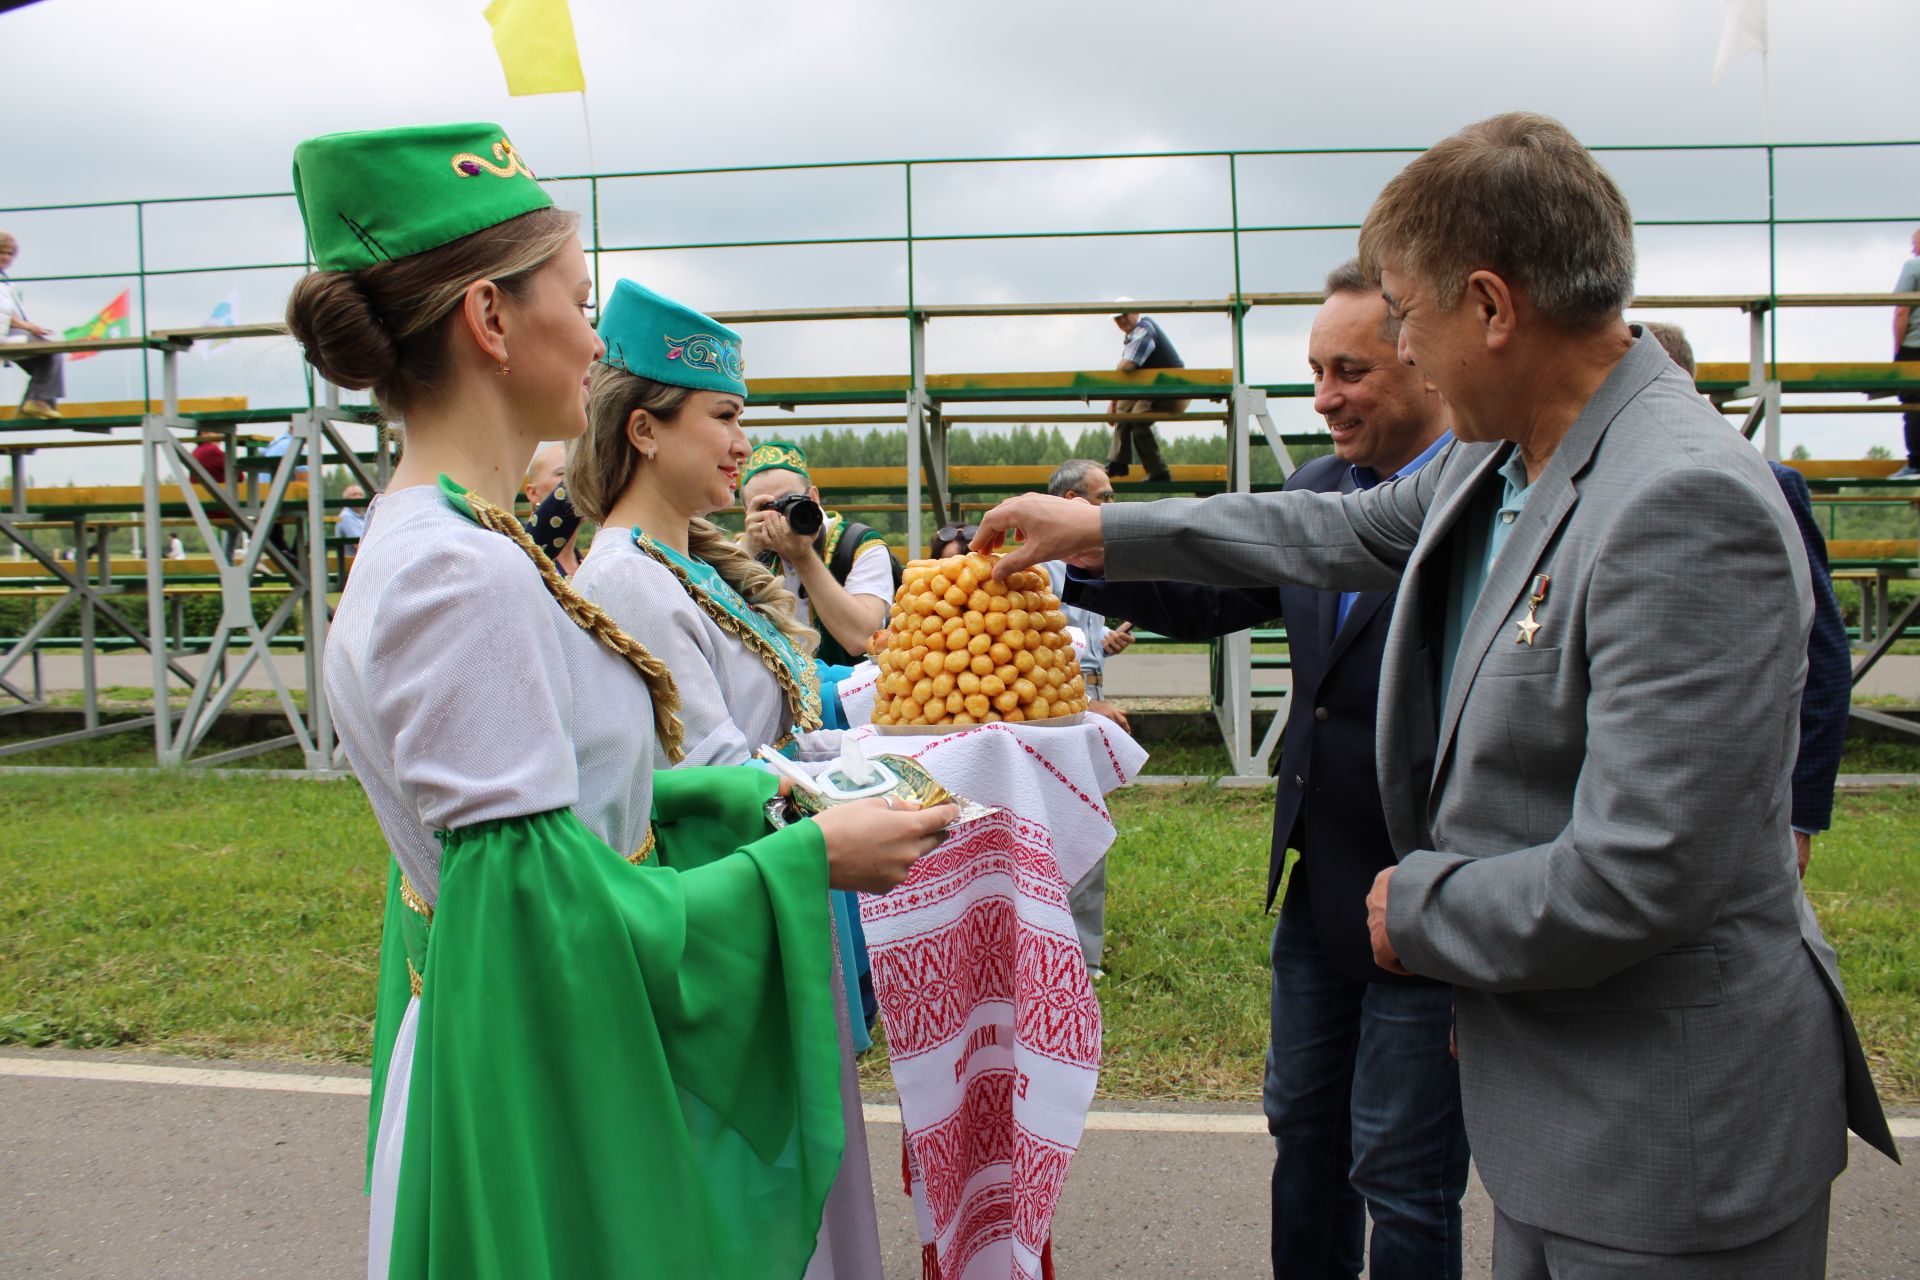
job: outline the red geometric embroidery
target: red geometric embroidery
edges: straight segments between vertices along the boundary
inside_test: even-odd
[[[1016,989],[1020,994],[1015,1010],[1015,1039],[1020,1047],[1072,1065],[1090,1069],[1097,1068],[1101,1059],[1102,1023],[1100,1009],[1085,969],[1084,955],[1077,941],[1029,930],[1022,931],[1018,940]]]
[[[1013,1204],[1013,1232],[1019,1243],[1037,1255],[1045,1245],[1053,1217],[1075,1150],[1051,1142],[1023,1128],[1018,1128],[1015,1137],[1013,1163],[1013,1185],[1019,1189]]]
[[[923,750],[930,751],[975,734],[995,731],[1009,734],[1022,749],[1036,760],[1061,784],[1092,809],[1106,822],[1111,822],[1110,814],[1097,800],[1083,791],[1053,764],[1004,723],[995,723],[968,729],[961,733],[938,738]]]
[[[902,1061],[939,1046],[957,1037],[977,1007],[986,1001],[1013,1001],[1015,974],[1015,907],[1010,897],[994,897],[977,902],[949,927],[916,939],[895,941],[871,950],[873,981],[884,1012],[889,1051]]]
[[[943,1236],[960,1208],[960,1198],[967,1184],[990,1165],[1012,1163],[1014,1148],[1012,1101],[1015,1073],[1009,1070],[982,1071],[968,1080],[960,1108],[943,1120],[908,1138],[937,1233]]]

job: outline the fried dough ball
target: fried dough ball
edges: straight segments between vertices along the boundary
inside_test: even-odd
[[[1023,569],[1002,583],[992,580],[994,556],[972,553],[938,560],[915,560],[908,565],[889,613],[887,627],[872,637],[868,650],[882,672],[877,688],[875,723],[957,727],[1001,721],[1022,722],[1071,714],[1085,709],[1085,688],[1067,631],[1064,611],[1044,571]]]

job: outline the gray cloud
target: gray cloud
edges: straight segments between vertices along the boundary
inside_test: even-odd
[[[1593,144],[1761,141],[1761,64],[1744,59],[1716,90],[1708,80],[1723,10],[1719,0],[1623,0],[1601,7],[1506,0],[1301,6],[1192,0],[1171,17],[1165,5],[835,0],[804,6],[748,0],[670,7],[573,0],[594,126],[591,161],[577,97],[508,98],[477,0],[215,0],[161,6],[136,0],[47,0],[0,17],[11,94],[56,126],[11,133],[0,205],[285,190],[292,143],[313,133],[436,119],[499,119],[543,174],[877,158],[1185,149],[1422,145],[1477,117],[1522,105],[1557,115]],[[1069,165],[926,166],[915,171],[915,228],[922,233],[1216,224],[1228,217],[1224,160],[1135,161]],[[607,243],[897,234],[904,220],[897,168],[613,181],[602,184],[601,229]],[[1886,139],[1912,134],[1910,51],[1920,43],[1920,10],[1908,0],[1856,0],[1843,6],[1774,5],[1773,133],[1780,140]],[[940,301],[1223,295],[1233,284],[1231,250],[1221,236],[926,244],[913,264],[916,297]],[[903,251],[885,246],[634,253],[604,261],[710,309],[902,302],[907,286]],[[1238,168],[1242,221],[1255,224],[1352,223],[1403,156],[1248,157]],[[1782,215],[1920,217],[1920,150],[1782,154],[1779,170]],[[151,207],[146,230],[150,266],[287,261],[301,253],[294,206],[285,200]],[[1756,153],[1607,155],[1641,217],[1763,217],[1764,163]],[[937,322],[930,354],[934,369],[1098,367],[1112,362],[1117,336],[1102,318]],[[1764,231],[1648,229],[1641,237],[1643,292],[1764,290],[1767,259]],[[1781,287],[1825,291],[1889,288],[1910,227],[1891,223],[1780,231]],[[903,326],[755,326],[750,361],[760,375],[898,371],[906,362]],[[131,270],[136,253],[129,211],[0,214],[25,242],[22,275]],[[195,324],[237,287],[245,320],[277,317],[289,271],[154,279],[145,298],[150,325]],[[304,380],[290,343],[238,343],[184,367],[189,393],[243,391],[262,404],[300,399]],[[1310,289],[1352,242],[1347,232],[1254,236],[1242,242],[1241,283],[1253,290]],[[1884,358],[1886,314],[1789,313],[1781,327],[1784,358]],[[1263,382],[1302,378],[1306,314],[1256,314],[1247,334],[1250,374]],[[1841,456],[1895,436],[1893,419],[1789,419],[1789,438]],[[43,322],[76,324],[129,282],[106,280],[25,286]],[[75,398],[117,398],[141,384],[137,359],[106,355],[74,367]],[[1177,317],[1168,324],[1191,363],[1226,364],[1226,325],[1215,317]],[[1737,315],[1682,314],[1708,360],[1744,356],[1744,325]],[[65,480],[78,456],[36,458],[37,480]],[[1287,405],[1288,427],[1312,424],[1304,405]],[[555,193],[581,208],[584,183]],[[0,394],[19,390],[11,368],[0,373]]]

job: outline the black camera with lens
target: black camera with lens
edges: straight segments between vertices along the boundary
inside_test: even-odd
[[[824,514],[820,505],[803,492],[786,495],[768,504],[766,509],[779,513],[794,532],[804,537],[811,537],[819,532],[824,522]]]

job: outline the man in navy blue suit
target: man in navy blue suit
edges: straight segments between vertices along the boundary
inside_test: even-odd
[[[1780,463],[1769,463],[1799,528],[1809,566],[1814,613],[1808,644],[1808,669],[1801,700],[1799,749],[1792,778],[1791,824],[1794,832],[1800,874],[1804,877],[1810,860],[1812,836],[1829,828],[1835,784],[1844,748],[1851,695],[1852,675],[1845,624],[1831,583],[1825,540],[1814,518],[1809,488],[1799,472]],[[1691,378],[1698,372],[1694,352],[1681,326],[1653,321],[1643,326]]]
[[[1226,589],[1170,583],[1110,583],[1072,570],[1066,600],[1186,640],[1221,635],[1284,617],[1292,662],[1291,707],[1280,760],[1267,895],[1271,907],[1290,847],[1300,851],[1273,936],[1272,1022],[1264,1105],[1277,1148],[1272,1187],[1272,1262],[1276,1277],[1358,1277],[1363,1265],[1366,1217],[1372,1215],[1371,1275],[1377,1280],[1461,1276],[1461,1202],[1469,1163],[1455,1063],[1450,1052],[1451,988],[1386,971],[1373,964],[1364,901],[1376,873],[1395,862],[1376,781],[1375,716],[1381,657],[1395,598],[1392,591],[1338,593],[1298,588]],[[1308,342],[1317,410],[1327,421],[1335,453],[1301,466],[1287,488],[1345,492],[1409,474],[1449,445],[1442,403],[1418,370],[1399,363],[1380,287],[1350,262],[1332,272]]]

